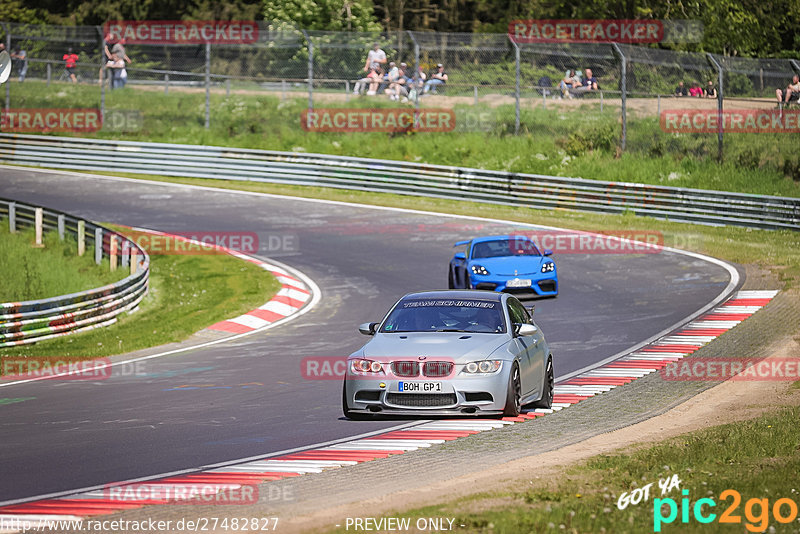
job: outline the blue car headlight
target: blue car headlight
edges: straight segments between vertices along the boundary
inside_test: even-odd
[[[555,271],[555,263],[553,262],[547,262],[542,265],[541,270],[542,273],[546,273]]]
[[[489,274],[488,270],[484,267],[480,265],[472,265],[471,268],[473,274],[480,275],[487,275]]]

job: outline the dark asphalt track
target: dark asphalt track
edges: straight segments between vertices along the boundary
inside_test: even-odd
[[[405,292],[446,287],[446,268],[455,241],[481,234],[509,233],[511,225],[298,200],[171,187],[144,182],[125,182],[0,168],[0,196],[63,210],[89,219],[178,232],[258,232],[261,244],[260,256],[276,258],[313,278],[322,289],[322,301],[314,310],[286,325],[236,341],[144,362],[145,376],[116,376],[104,381],[43,381],[0,388],[0,398],[35,397],[27,401],[0,406],[0,502],[179,470],[318,443],[396,425],[399,421],[353,422],[340,418],[340,381],[308,381],[300,376],[300,360],[307,356],[339,356],[349,354],[366,340],[355,330],[358,323],[380,319],[391,304]],[[558,376],[608,357],[650,337],[701,308],[724,289],[730,277],[719,265],[664,251],[656,255],[564,254],[557,256],[561,293],[557,299],[537,302],[536,317],[552,347]],[[292,236],[293,251],[269,250],[270,236]]]

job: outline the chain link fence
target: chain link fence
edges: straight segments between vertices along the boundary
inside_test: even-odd
[[[722,154],[722,131],[672,132],[663,127],[664,112],[689,109],[711,114],[722,113],[723,107],[783,111],[774,91],[786,88],[794,73],[800,73],[800,63],[794,60],[726,57],[615,43],[515,43],[505,34],[412,32],[372,33],[312,31],[295,28],[288,24],[260,22],[257,41],[245,44],[128,44],[127,85],[180,96],[175,105],[174,125],[202,121],[207,128],[214,119],[210,95],[266,94],[308,99],[307,107],[361,107],[388,106],[444,107],[462,111],[472,109],[490,110],[493,119],[481,129],[501,133],[546,133],[559,137],[559,147],[569,154],[599,148],[640,151],[655,156],[683,151]],[[70,83],[63,57],[70,48],[80,57],[75,69],[78,83],[96,87],[96,103],[104,111],[125,106],[124,92],[109,91],[103,27],[73,27],[0,23],[0,37],[10,50],[26,50],[25,82],[19,80],[24,63],[16,60],[11,80],[5,86],[5,108],[24,107],[26,101],[22,83],[45,82],[46,86]],[[388,61],[380,67],[385,76],[390,62],[405,63],[409,82],[403,103],[390,102],[384,91],[390,86],[384,78],[374,84],[376,95],[366,95],[368,84],[358,84],[364,77],[367,54],[377,42]],[[598,91],[574,92],[562,82],[573,74],[581,81],[590,69],[598,81]],[[448,77],[447,84],[424,88],[441,63]],[[699,97],[681,96],[680,83],[688,92],[699,92]],[[229,105],[215,100],[216,110]]]

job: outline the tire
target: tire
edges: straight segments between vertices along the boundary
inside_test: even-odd
[[[453,273],[452,269],[450,269],[448,275],[448,289],[455,289],[455,285],[454,280]]]
[[[349,409],[347,403],[346,389],[346,385],[343,381],[342,394],[342,409],[343,415],[347,418],[351,420],[367,420],[371,419],[371,416],[361,413],[354,412]]]
[[[521,408],[521,388],[519,367],[515,361],[509,375],[509,382],[507,392],[506,401],[503,413],[503,416],[511,417],[515,417],[519,415]]]
[[[552,361],[552,356],[549,356],[547,363],[547,367],[544,380],[542,398],[531,405],[535,408],[539,408],[550,409],[552,406],[554,394],[554,373]]]

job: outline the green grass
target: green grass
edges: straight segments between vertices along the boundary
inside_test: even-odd
[[[7,356],[68,356],[74,359],[108,356],[183,340],[195,332],[218,321],[231,318],[262,305],[276,293],[281,285],[270,273],[251,263],[226,255],[151,255],[151,272],[149,293],[135,313],[124,314],[116,324],[109,327],[54,339],[34,345],[0,350],[0,354]]]
[[[0,302],[14,302],[47,298],[92,289],[113,283],[125,277],[127,273],[124,268],[111,273],[108,260],[104,259],[101,265],[95,264],[93,251],[89,249],[83,257],[77,256],[77,240],[68,237],[64,242],[59,240],[57,233],[47,233],[43,235],[44,248],[34,248],[35,234],[32,227],[13,234],[8,233],[8,221],[4,218],[0,223],[0,270],[2,281],[0,285]]]
[[[664,533],[746,532],[746,524],[762,526],[773,525],[777,532],[797,532],[798,520],[783,526],[772,519],[762,525],[758,506],[751,508],[755,521],[750,521],[745,514],[746,502],[753,498],[769,498],[770,515],[776,499],[787,498],[800,505],[800,487],[796,475],[800,470],[800,428],[797,424],[800,409],[795,407],[751,420],[714,427],[682,435],[648,447],[621,451],[612,455],[600,455],[576,466],[567,468],[556,478],[531,481],[532,489],[518,487],[501,492],[476,494],[456,502],[404,511],[389,516],[412,518],[412,524],[420,517],[455,517],[455,525],[466,525],[457,531],[476,533],[562,532],[627,533],[653,532],[654,498],[673,498],[680,511],[674,523],[661,525]],[[721,499],[720,494],[727,489],[738,490],[742,500],[735,514],[742,517],[740,525],[700,524],[690,515],[688,524],[681,524],[681,490],[687,490],[690,503],[709,496],[717,503],[716,510],[705,506],[703,512],[721,514],[731,502],[731,498]],[[644,486],[652,482],[648,500],[618,510],[617,503],[622,494]],[[662,496],[657,481],[671,478],[675,473],[680,480],[680,487]],[[782,513],[788,515],[789,507],[784,505]]]
[[[308,103],[303,97],[283,101],[267,92],[234,93],[229,97],[217,90],[211,94],[211,129],[204,130],[205,93],[171,88],[170,93],[129,87],[106,95],[107,110],[141,110],[144,118],[140,130],[128,132],[102,131],[93,135],[100,138],[211,145],[347,155],[588,178],[800,197],[800,157],[792,134],[726,134],[725,163],[716,162],[717,142],[715,134],[668,134],[661,131],[656,117],[638,118],[629,113],[628,151],[618,154],[619,113],[609,106],[601,113],[596,99],[577,107],[565,109],[552,102],[546,110],[522,108],[521,135],[514,136],[514,106],[456,106],[457,113],[491,112],[491,131],[405,134],[359,133],[307,133],[300,126],[300,114]],[[25,82],[24,93],[17,84],[11,89],[11,107],[98,107],[100,97],[98,86],[55,84],[48,88],[41,82]],[[316,102],[317,107],[361,107],[390,106],[385,99],[356,99],[347,104],[343,101]],[[426,99],[425,106],[436,106],[447,100]]]

